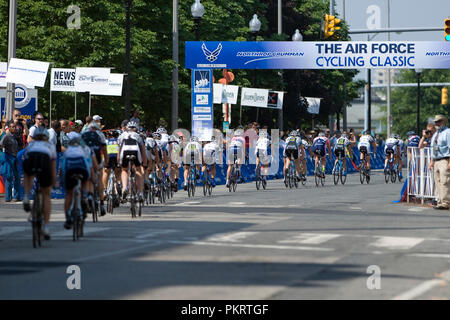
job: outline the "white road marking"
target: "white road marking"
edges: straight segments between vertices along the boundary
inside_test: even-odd
[[[99,227],[95,227],[85,226],[83,229],[83,233],[84,235],[92,233],[99,232],[111,229],[112,228]],[[70,230],[66,230],[54,233],[51,234],[52,237],[64,237],[71,236],[73,235],[73,231],[72,229]]]
[[[393,298],[392,300],[410,300],[415,298],[421,295],[435,287],[441,285],[445,285],[447,281],[443,280],[433,279],[435,280],[429,280],[422,283],[414,288],[403,293]]]
[[[259,233],[257,232],[234,232],[230,233],[218,234],[204,239],[207,241],[228,242],[238,242],[246,238],[247,237]]]
[[[333,239],[340,237],[342,235],[336,234],[322,234],[306,233],[302,233],[302,234],[295,236],[291,238],[279,241],[277,242],[280,243],[291,243],[310,244],[320,244],[330,240]]]
[[[423,238],[419,238],[397,237],[381,237],[375,242],[370,244],[370,246],[373,246],[381,248],[385,248],[393,250],[406,250],[410,249],[425,240]]]
[[[247,205],[247,203],[243,202],[230,202],[229,205]]]
[[[170,229],[155,229],[153,230],[139,235],[135,237],[138,239],[143,239],[157,236],[166,234],[173,233],[178,231],[180,230]]]
[[[31,231],[31,227],[12,226],[11,226],[9,227],[1,227],[0,230],[0,236],[1,236],[13,233],[25,231],[25,230],[30,229]]]
[[[417,212],[421,212],[425,209],[421,208],[417,208],[413,207],[414,208],[409,208],[408,211]]]
[[[362,210],[362,208],[360,207],[349,207],[349,209],[356,210]]]
[[[443,258],[450,259],[450,254],[433,254],[429,253],[427,254],[410,254],[409,256],[421,257],[430,258]]]
[[[209,242],[199,241],[177,241],[168,241],[169,243],[180,244],[200,245],[207,246],[235,247],[247,248],[268,249],[291,250],[299,250],[320,251],[334,251],[334,249],[330,248],[307,247],[303,246],[291,246],[269,245],[246,244],[230,243]]]

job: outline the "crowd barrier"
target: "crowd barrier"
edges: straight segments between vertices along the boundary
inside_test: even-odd
[[[62,161],[63,153],[58,153],[57,170],[58,174],[56,184],[52,191],[51,195],[53,199],[61,199],[65,197],[65,192],[61,180],[60,168]],[[225,151],[223,153],[223,165],[216,165],[216,175],[215,180],[217,185],[224,185],[226,182],[226,175],[227,169]],[[355,147],[352,149],[353,155],[351,162],[350,159],[349,154],[347,154],[347,167],[349,173],[355,173],[359,164],[359,160],[360,154],[358,149]],[[381,148],[377,148],[376,154],[371,159],[371,165],[372,169],[384,169],[384,150]],[[250,182],[255,180],[255,164],[246,164],[242,166],[241,171],[244,182]],[[268,176],[268,180],[283,178],[283,168],[282,147],[279,150],[279,157],[278,168],[275,174]],[[20,193],[22,197],[24,193],[23,186],[23,174],[22,161],[24,149],[18,155],[18,166],[22,181]],[[307,155],[307,175],[310,176],[314,175],[314,161],[310,156],[309,151],[306,151]],[[331,174],[335,159],[335,155],[332,153],[332,162],[326,156],[326,173]],[[179,188],[182,188],[183,182],[183,168],[180,168]],[[251,150],[249,154],[253,154],[255,152]]]
[[[408,174],[407,193],[407,202],[409,202],[411,197],[421,199],[422,205],[426,199],[436,199],[436,194],[433,171],[432,169],[428,169],[428,166],[431,160],[431,148],[426,148],[408,147],[407,158],[407,170]]]

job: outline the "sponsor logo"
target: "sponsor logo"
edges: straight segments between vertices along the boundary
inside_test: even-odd
[[[200,95],[196,95],[196,104],[199,105],[208,105],[208,95],[204,94],[198,94]]]
[[[222,45],[220,42],[217,48],[213,51],[208,50],[205,44],[206,43],[203,43],[201,48],[206,57],[206,58],[209,62],[213,62],[216,61],[222,49]]]

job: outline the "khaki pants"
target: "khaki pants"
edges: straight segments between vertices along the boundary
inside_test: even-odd
[[[435,182],[438,198],[438,205],[448,207],[450,206],[449,199],[450,174],[450,172],[448,169],[448,159],[443,159],[435,161],[434,166],[434,176]]]

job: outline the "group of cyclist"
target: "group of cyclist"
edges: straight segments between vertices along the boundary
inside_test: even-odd
[[[211,135],[208,141],[201,142],[198,137],[192,135],[187,142],[183,130],[176,130],[171,136],[162,125],[154,132],[145,131],[139,126],[139,122],[124,120],[119,128],[102,132],[100,121],[91,119],[80,132],[74,131],[67,133],[67,142],[62,163],[62,178],[65,189],[64,209],[66,214],[65,228],[69,230],[72,226],[70,209],[72,201],[73,188],[78,184],[74,177],[81,177],[82,200],[81,204],[85,218],[90,209],[89,202],[96,192],[100,201],[100,211],[102,216],[106,214],[104,206],[105,187],[108,183],[108,178],[113,170],[117,178],[122,204],[129,200],[128,188],[129,164],[134,165],[138,200],[143,202],[145,185],[152,179],[161,180],[166,173],[169,178],[170,186],[174,192],[178,192],[179,173],[182,165],[184,169],[184,190],[187,190],[187,176],[191,166],[195,166],[197,179],[202,179],[207,167],[211,168],[209,177],[211,185],[215,188],[216,163],[222,158],[223,145],[228,154],[227,163],[236,163],[238,172],[248,158],[249,142],[242,126],[237,127],[225,140],[222,135]],[[283,149],[283,174],[286,182],[286,171],[292,160],[295,164],[295,173],[298,180],[306,181],[306,170],[307,150],[316,165],[320,162],[324,175],[327,155],[330,160],[333,152],[336,156],[336,161],[343,159],[344,175],[347,175],[347,156],[352,160],[352,148],[356,144],[361,154],[361,160],[366,157],[366,169],[370,174],[370,156],[377,151],[377,143],[368,131],[363,131],[358,142],[353,134],[341,133],[338,129],[332,138],[325,132],[313,132],[307,135],[302,129],[291,131],[280,139],[280,145]],[[30,193],[34,183],[34,177],[38,177],[43,197],[44,226],[43,232],[46,239],[51,238],[48,226],[51,208],[50,197],[51,186],[55,184],[56,176],[56,156],[55,147],[49,141],[49,132],[43,126],[30,129],[30,142],[24,155],[24,186],[25,192],[23,203],[25,211],[30,212]],[[261,165],[262,180],[267,179],[269,165],[271,161],[270,150],[272,142],[267,130],[257,130],[252,144],[257,168]],[[385,168],[392,157],[397,161],[401,175],[401,155],[404,143],[395,133],[386,142],[384,149],[386,155]],[[408,132],[408,146],[415,146],[420,139],[414,132]],[[228,165],[226,187],[230,185],[231,166]]]

